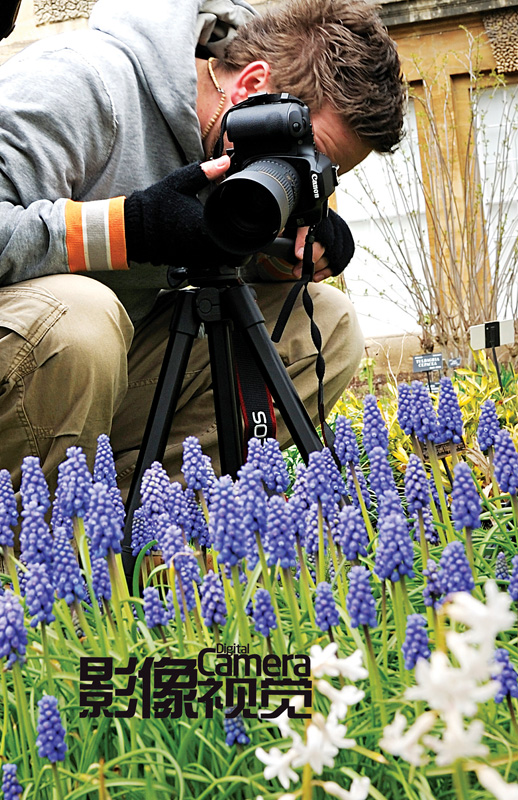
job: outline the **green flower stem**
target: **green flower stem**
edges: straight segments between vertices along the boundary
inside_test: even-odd
[[[101,649],[99,646],[97,637],[92,631],[81,604],[78,600],[74,600],[73,607],[77,615],[79,622],[91,647],[93,652],[97,655],[101,655]]]
[[[423,569],[426,569],[429,555],[428,543],[425,536],[425,531],[423,515],[421,508],[418,511],[419,536],[420,540],[420,546],[422,557],[422,561]]]
[[[325,551],[324,528],[324,522],[321,503],[319,499],[318,504],[318,544],[317,573],[319,582],[323,582],[325,579]]]
[[[64,800],[65,795],[63,794],[63,790],[56,762],[51,764],[54,779],[54,783],[56,791],[57,800]]]
[[[181,576],[182,575],[178,574],[178,581],[180,589],[180,593],[184,612],[184,620],[185,628],[187,639],[189,643],[194,644],[196,640],[190,617],[190,614],[187,607],[187,603],[184,588],[182,582]]]
[[[199,566],[202,574],[204,577],[207,573],[207,568],[205,558],[198,541],[194,536],[193,540],[194,552]]]
[[[514,530],[518,532],[518,499],[515,493],[514,495],[510,495],[513,513]]]
[[[196,498],[201,506],[205,519],[207,526],[209,523],[209,513],[207,504],[205,496],[203,490],[200,489],[195,491]]]
[[[27,701],[20,664],[17,660],[13,665],[12,670],[16,701],[19,717],[20,737],[27,741],[33,773],[39,763],[36,752],[34,729],[30,719],[29,711]],[[27,776],[31,774],[26,751],[23,747],[23,755]]]
[[[125,662],[128,662],[128,651],[122,615],[120,593],[120,583],[118,570],[114,552],[110,549],[108,555],[107,560],[112,588],[112,599],[111,603],[116,621],[116,637],[122,648],[122,654]]]
[[[468,558],[474,578],[476,574],[475,565],[475,557],[474,553],[472,535],[472,531],[471,527],[464,527],[466,543],[466,550]]]
[[[237,617],[238,621],[238,626],[240,634],[241,644],[250,645],[251,643],[250,631],[248,622],[243,605],[243,600],[240,588],[239,573],[239,565],[235,565],[231,567],[233,589],[236,606]]]
[[[72,521],[74,537],[81,564],[85,573],[91,575],[92,573],[91,562],[84,522],[83,517],[73,517]]]
[[[300,567],[299,584],[304,605],[304,609],[308,614],[312,627],[315,625],[315,615],[310,593],[310,583],[311,579],[304,556],[299,538],[296,536],[296,544]]]
[[[281,568],[281,578],[287,601],[290,611],[296,641],[298,648],[298,653],[305,653],[304,643],[300,626],[300,608],[295,596],[295,590],[291,570],[287,568]]]
[[[45,622],[41,622],[40,624],[42,644],[44,663],[49,693],[53,695],[55,694],[54,687],[53,671],[50,656],[49,647]]]
[[[362,515],[368,534],[370,543],[374,540],[375,536],[362,493],[354,465],[350,461],[349,466],[360,506]]]
[[[185,653],[184,638],[179,604],[176,589],[175,570],[173,560],[171,560],[171,564],[168,570],[169,576],[169,583],[172,591],[173,599],[173,606],[175,610],[175,615],[176,629],[178,636],[178,644],[180,655],[180,657],[184,657]]]
[[[5,754],[5,744],[9,722],[9,704],[6,674],[2,663],[0,670],[2,685],[3,713],[4,712],[2,735],[2,739],[0,745],[0,755]]]
[[[459,463],[459,459],[458,457],[456,445],[451,441],[450,442],[450,454],[453,468]]]
[[[491,482],[493,491],[493,495],[495,506],[499,509],[501,509],[500,490],[498,484],[494,475],[494,449],[492,445],[488,449],[488,459],[490,466]]]
[[[400,675],[405,678],[408,678],[404,663],[403,655],[401,650],[405,637],[405,624],[402,611],[404,615],[404,601],[402,592],[398,582],[391,582],[391,592],[396,634],[398,662]]]
[[[275,639],[277,652],[281,654],[287,654],[286,646],[281,617],[278,606],[276,594],[272,589],[270,578],[263,546],[258,532],[256,532],[256,539],[261,567],[261,572],[264,588],[269,592],[277,621],[277,627],[273,634]]]
[[[508,694],[506,698],[507,704],[509,710],[511,723],[511,729],[514,733],[515,739],[518,740],[518,723],[511,696]]]
[[[384,727],[387,723],[386,712],[383,700],[382,686],[378,667],[368,625],[362,626],[367,647],[368,657],[368,668],[373,698],[379,705],[381,721]]]
[[[427,445],[430,463],[438,493],[443,521],[446,527],[446,537],[449,543],[456,539],[448,511],[443,483],[435,445],[432,441],[427,441]]]
[[[196,603],[195,620],[200,641],[204,641],[206,646],[210,648],[211,644],[209,632],[205,626],[201,624],[202,617],[200,596],[199,595],[198,587],[195,583],[195,599]],[[213,626],[213,628],[216,637],[218,635],[217,624]]]
[[[342,574],[339,566],[336,546],[333,539],[330,529],[328,527],[328,537],[329,547],[335,571],[335,578],[340,598],[340,601],[342,608],[346,609],[346,589],[344,583],[343,572]]]
[[[470,793],[467,779],[460,759],[456,759],[454,766],[454,769],[452,775],[457,800],[469,800]]]
[[[16,568],[16,560],[13,548],[5,546],[3,549],[3,553],[5,560],[9,576],[11,580],[14,592],[20,597],[20,589],[18,576]]]
[[[386,582],[384,579],[381,584],[382,590],[382,642],[383,664],[385,673],[388,673],[388,636],[387,613],[387,591]]]
[[[403,597],[403,603],[405,611],[407,615],[413,613],[413,608],[409,598],[406,583],[406,579],[405,575],[401,575],[399,583],[401,588],[401,592]]]

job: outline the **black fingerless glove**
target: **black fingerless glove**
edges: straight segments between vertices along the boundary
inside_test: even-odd
[[[203,216],[203,205],[195,195],[210,183],[198,162],[176,170],[157,183],[144,190],[135,192],[125,200],[124,211],[127,260],[139,263],[150,263],[154,265],[184,266],[237,265],[236,258],[217,246],[207,232]]]
[[[336,212],[330,209],[328,216],[321,221],[316,227],[315,232],[315,240],[321,243],[325,248],[324,256],[328,261],[328,267],[331,269],[333,276],[340,274],[348,264],[352,258],[355,248],[354,241],[348,225]]]

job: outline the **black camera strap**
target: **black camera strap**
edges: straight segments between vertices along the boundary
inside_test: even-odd
[[[311,226],[308,232],[305,241],[301,276],[298,282],[291,289],[284,303],[273,331],[271,338],[274,343],[279,343],[298,295],[302,290],[302,303],[310,321],[311,338],[317,351],[315,370],[318,382],[318,392],[317,397],[318,411],[324,444],[327,446],[330,429],[325,420],[324,393],[325,360],[322,354],[322,339],[320,331],[314,319],[314,308],[308,287],[314,276],[313,247],[315,240],[314,232],[315,226]]]
[[[273,399],[269,390],[255,362],[245,339],[239,331],[234,330],[232,334],[232,342],[235,360],[235,365],[239,402],[243,419],[243,437],[245,448],[249,439],[254,437],[263,440],[267,438],[276,438],[277,427]]]

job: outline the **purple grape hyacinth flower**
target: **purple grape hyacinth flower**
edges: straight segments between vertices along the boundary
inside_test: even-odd
[[[166,626],[171,618],[169,610],[165,608],[162,602],[158,588],[155,586],[146,586],[143,591],[143,605],[146,625],[150,629],[160,626]]]
[[[230,707],[225,710],[224,724],[225,740],[226,745],[231,748],[234,744],[247,745],[250,743],[250,739],[246,732],[245,725],[241,714],[237,714],[236,716],[227,716],[227,712],[233,713],[235,711],[235,707]]]
[[[268,438],[264,441],[263,450],[263,478],[268,489],[281,494],[285,493],[289,486],[290,480],[289,474],[279,443],[276,439]]]
[[[367,509],[369,509],[371,505],[371,498],[369,488],[362,469],[358,467],[355,472],[362,498]],[[351,466],[347,466],[347,487],[354,506],[360,508],[360,499],[357,492],[356,487],[352,473]]]
[[[332,481],[329,474],[325,455],[322,452],[314,451],[309,454],[308,463],[305,478],[305,483],[308,500],[310,504],[317,503],[321,504],[323,517],[330,522],[335,518],[338,512],[338,508],[334,496]]]
[[[95,597],[101,606],[103,600],[110,601],[112,594],[112,588],[108,565],[105,558],[96,558],[91,558],[92,576],[92,589]]]
[[[55,530],[53,557],[53,579],[57,597],[65,600],[66,604],[70,606],[76,601],[80,601],[86,598],[83,579],[75,553],[68,539],[66,528],[62,527]]]
[[[18,513],[16,500],[9,471],[5,469],[0,470],[0,547],[14,547],[14,533],[12,529],[18,524]]]
[[[360,458],[358,444],[351,422],[347,417],[341,415],[336,418],[335,437],[333,445],[335,452],[341,464],[344,466],[350,463],[357,466],[360,462]]]
[[[22,460],[22,474],[20,490],[22,501],[22,507],[26,508],[28,504],[35,501],[45,515],[50,507],[50,495],[48,486],[38,457],[28,456]]]
[[[369,452],[370,469],[369,480],[370,488],[379,500],[386,492],[391,491],[397,492],[397,489],[393,473],[388,460],[387,451],[379,447],[375,447]]]
[[[451,516],[456,530],[461,530],[464,528],[478,528],[480,525],[480,517],[482,502],[473,480],[471,469],[466,462],[459,462],[454,469],[454,478],[452,490]]]
[[[502,492],[507,492],[514,497],[518,490],[518,454],[514,444],[509,433],[506,429],[502,429],[495,437],[494,448],[494,460],[493,464],[495,477]]]
[[[229,476],[223,476],[215,482],[212,491],[209,528],[214,547],[218,553],[218,562],[231,567],[240,563],[247,553],[247,538],[242,519],[233,482]]]
[[[294,527],[288,503],[280,495],[274,495],[268,499],[267,516],[267,531],[263,545],[267,556],[267,564],[271,567],[279,563],[281,568],[288,569],[295,566],[297,562]]]
[[[4,800],[18,800],[23,793],[23,789],[17,778],[17,765],[15,764],[7,763],[2,765],[2,772],[3,772],[1,788],[4,796]]]
[[[403,576],[413,577],[414,573],[413,568],[414,549],[409,533],[407,521],[401,513],[389,513],[388,516],[380,516],[378,545],[375,558],[374,573],[382,580],[390,580],[395,583]]]
[[[98,482],[91,487],[90,494],[91,500],[86,525],[86,530],[91,542],[90,547],[93,558],[108,556],[109,552],[121,553],[121,543],[123,536],[123,530],[119,514],[114,504],[109,490],[104,483]]]
[[[23,663],[26,651],[27,641],[27,633],[24,623],[24,613],[23,608],[19,599],[12,591],[6,590],[0,597],[0,659],[7,657],[6,669],[10,669],[16,661]]]
[[[443,442],[452,442],[455,444],[462,442],[463,430],[463,420],[457,395],[450,377],[444,376],[440,380],[440,388],[438,408],[437,413],[438,423],[438,427],[435,441],[438,443]]]
[[[415,434],[419,440],[423,442],[427,440],[434,442],[437,432],[437,417],[428,391],[421,381],[413,381],[411,386],[412,394],[412,405],[411,409],[412,415],[412,424]]]
[[[22,512],[22,520],[20,538],[21,555],[27,564],[38,563],[45,563],[50,567],[52,558],[53,540],[49,527],[44,516],[43,508],[35,500],[29,502],[27,507]]]
[[[381,414],[376,397],[368,393],[364,400],[363,431],[363,443],[365,450],[369,456],[374,448],[381,448],[383,451],[388,452],[388,431],[384,420]]]
[[[412,392],[411,387],[407,384],[403,383],[398,385],[398,401],[397,418],[401,429],[405,434],[410,435],[415,432],[412,420]]]
[[[87,465],[86,456],[80,447],[71,447],[66,450],[67,459],[58,466],[58,478],[54,505],[58,507],[62,517],[85,517],[89,511],[90,499],[90,492],[92,484],[92,476]]]
[[[168,502],[171,482],[167,473],[161,464],[155,460],[144,473],[142,479],[140,492],[141,498],[141,503],[150,517],[157,517],[169,511]]]
[[[501,581],[509,581],[510,576],[509,571],[506,554],[502,551],[498,551],[495,564],[495,579]]]
[[[224,591],[220,577],[210,569],[204,577],[201,588],[201,613],[204,623],[208,628],[217,625],[224,627],[227,620],[227,610]]]
[[[357,560],[359,556],[367,556],[369,541],[367,530],[360,510],[356,506],[348,505],[341,509],[333,529],[333,537],[335,542],[341,549],[344,557],[349,561]]]
[[[147,509],[141,506],[134,511],[132,522],[131,547],[133,556],[137,557],[145,545],[158,538],[157,527],[157,518],[149,515]],[[146,555],[150,555],[153,549],[149,547],[146,551]]]
[[[316,587],[315,610],[315,620],[318,627],[323,631],[327,631],[330,627],[339,625],[340,620],[338,612],[331,587],[328,582],[320,582]]]
[[[428,480],[425,470],[421,461],[417,455],[410,454],[404,477],[405,493],[408,505],[408,511],[411,516],[415,516],[418,511],[430,507],[430,489]]]
[[[509,652],[502,648],[497,648],[494,653],[494,659],[497,664],[501,665],[500,671],[496,672],[492,675],[493,679],[500,685],[495,695],[494,699],[497,704],[508,698],[518,698],[518,675],[510,660]]]
[[[374,598],[370,584],[370,572],[365,566],[353,566],[348,574],[349,582],[349,589],[346,600],[346,607],[351,620],[351,626],[356,628],[363,625],[373,628],[377,626],[377,622]]]
[[[119,514],[121,520],[121,524],[124,524],[125,518],[125,508],[121,493],[118,487],[117,482],[116,470],[113,453],[109,438],[106,434],[101,434],[97,440],[97,447],[93,472],[93,482],[102,482],[108,487],[114,505]]]
[[[253,620],[256,632],[265,637],[269,637],[272,631],[276,629],[278,625],[270,594],[266,589],[258,588],[255,594],[255,599],[253,613]]]
[[[55,601],[54,588],[49,578],[45,564],[34,563],[30,567],[27,580],[25,587],[25,598],[29,614],[32,618],[30,623],[31,627],[36,627],[39,623],[46,624],[50,624],[56,619],[53,613],[54,599]]]
[[[405,662],[405,667],[408,671],[414,668],[418,660],[422,658],[428,660],[431,655],[429,644],[428,635],[426,631],[426,620],[424,616],[420,614],[411,614],[407,616],[407,622],[405,640],[402,646],[402,651]]]
[[[465,553],[463,544],[459,541],[455,541],[448,544],[444,549],[439,562],[439,566],[442,571],[442,580],[443,590],[446,596],[461,591],[471,592],[475,585],[469,562]]]
[[[63,761],[68,748],[65,742],[65,729],[62,724],[58,706],[58,702],[56,697],[50,695],[46,695],[38,702],[39,714],[37,728],[37,734],[36,745],[38,748],[38,753],[41,758],[46,758],[52,763],[59,761]]]
[[[194,436],[188,436],[183,443],[183,458],[181,471],[183,473],[186,486],[194,490],[203,490],[208,488],[212,478],[212,470],[210,464],[210,459],[203,454],[198,438]]]
[[[424,603],[426,607],[431,607],[437,610],[441,605],[441,599],[444,594],[444,589],[442,576],[442,572],[433,560],[429,558],[426,569],[423,569],[423,576],[427,579],[425,588],[423,590]]]
[[[247,535],[246,554],[248,569],[254,569],[258,559],[258,549],[256,537],[256,532],[262,542],[265,538],[267,527],[267,497],[264,487],[261,470],[257,469],[250,463],[245,463],[238,473],[238,481],[236,487],[243,516],[242,520]]]
[[[491,400],[486,400],[481,406],[479,419],[476,436],[481,450],[484,451],[494,446],[496,437],[500,431],[500,424],[496,412],[496,404]]]

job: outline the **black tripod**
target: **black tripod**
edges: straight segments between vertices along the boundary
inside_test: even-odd
[[[199,288],[181,290],[176,293],[168,343],[126,505],[126,519],[122,555],[125,574],[130,581],[135,561],[131,548],[131,534],[134,510],[140,505],[139,489],[143,475],[155,459],[160,461],[164,454],[193,343],[202,322],[207,330],[221,468],[221,472],[235,477],[243,462],[242,431],[231,335],[234,326],[240,332],[303,458],[307,462],[310,452],[322,449],[322,443],[267,332],[262,315],[254,299],[251,289],[236,278],[235,270],[226,275],[222,270],[218,276],[207,278],[189,276],[189,282]]]

